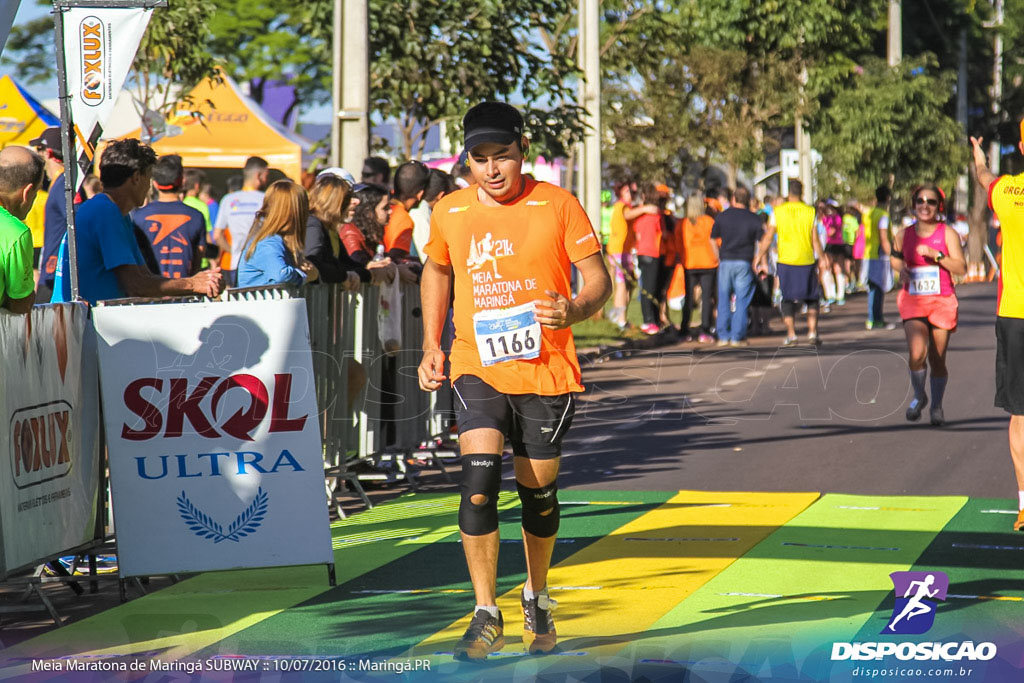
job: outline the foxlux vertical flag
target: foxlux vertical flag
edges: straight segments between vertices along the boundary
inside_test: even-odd
[[[256,567],[332,563],[333,555],[324,480],[324,464],[304,299],[279,301],[231,302],[98,307],[94,312],[102,380],[101,387],[121,575],[128,576]]]
[[[3,49],[10,32],[20,4],[20,0],[0,0],[0,54],[2,54]]]
[[[98,140],[104,123],[111,112],[124,83],[150,19],[152,10],[137,8],[89,8],[70,8],[64,15],[64,39],[68,93],[71,97],[71,113],[78,133],[80,149],[86,160],[86,167],[91,163],[94,145]]]

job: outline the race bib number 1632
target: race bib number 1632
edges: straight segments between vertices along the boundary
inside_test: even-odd
[[[474,329],[478,351],[483,367],[513,360],[528,360],[540,357],[541,329],[533,314],[534,304],[528,303],[523,305],[507,309],[483,311],[474,315]]]

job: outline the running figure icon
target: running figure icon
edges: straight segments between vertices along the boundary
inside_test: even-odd
[[[939,589],[929,590],[936,580],[934,574],[928,574],[923,581],[911,581],[903,597],[910,598],[904,608],[887,627],[888,630],[895,633],[895,625],[906,616],[907,622],[914,617],[932,612],[934,607],[924,602],[924,598],[933,598],[939,593]],[[917,586],[914,596],[910,597],[911,593]]]

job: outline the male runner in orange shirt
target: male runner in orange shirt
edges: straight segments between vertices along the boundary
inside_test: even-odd
[[[601,254],[601,244],[579,202],[568,191],[524,177],[522,167],[528,148],[522,115],[507,103],[485,102],[471,108],[464,118],[465,143],[474,184],[444,197],[433,210],[421,287],[424,326],[424,355],[418,372],[421,389],[432,392],[442,386],[445,357],[439,346],[453,277],[455,286],[454,313],[456,336],[451,353],[451,375],[456,397],[463,473],[459,525],[477,605],[468,629],[455,648],[456,658],[480,660],[504,646],[503,619],[496,605],[496,572],[499,544],[497,507],[505,436],[511,441],[518,493],[522,504],[522,529],[528,576],[522,595],[525,646],[530,653],[550,652],[557,642],[546,578],[559,524],[557,482],[562,440],[574,416],[574,393],[583,390],[570,326],[595,314],[609,297],[611,285]],[[571,300],[570,265],[575,265],[585,281],[582,290]]]

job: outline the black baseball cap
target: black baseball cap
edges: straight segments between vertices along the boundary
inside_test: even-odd
[[[55,155],[62,158],[62,148],[61,131],[60,127],[50,127],[43,131],[41,135],[33,140],[29,141],[29,145],[35,148],[52,150]]]
[[[524,119],[518,110],[510,105],[500,102],[486,101],[472,107],[465,115],[463,121],[465,150],[471,150],[480,144],[493,143],[508,145],[521,140],[524,128]]]

